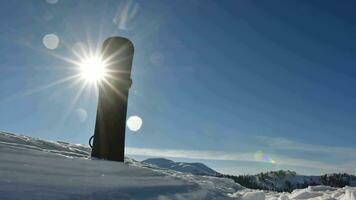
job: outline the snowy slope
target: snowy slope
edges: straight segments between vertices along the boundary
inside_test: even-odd
[[[150,164],[155,165],[161,168],[168,169],[185,173],[190,173],[196,175],[198,175],[217,176],[219,173],[201,163],[193,163],[179,162],[175,162],[171,160],[162,158],[152,158],[142,161],[142,162]]]
[[[197,176],[190,174],[177,172],[156,167],[152,165],[139,162],[127,158],[125,163],[114,162],[99,160],[92,160],[88,158],[90,149],[84,146],[57,142],[51,142],[29,137],[10,134],[0,132],[0,200],[17,199],[38,199],[42,200],[53,199],[147,199],[231,199],[249,200],[300,199],[323,199],[356,200],[356,188],[344,188],[338,189],[327,187],[312,187],[302,190],[296,190],[292,194],[268,192],[246,189],[228,179],[205,176]]]
[[[231,180],[212,177],[194,176],[190,174],[184,174],[168,170],[164,170],[129,159],[124,163],[87,159],[90,149],[80,145],[72,145],[65,143],[53,142],[22,136],[0,133],[0,199],[113,199],[207,199],[211,198],[226,199],[232,199],[227,194],[233,193],[243,188]]]

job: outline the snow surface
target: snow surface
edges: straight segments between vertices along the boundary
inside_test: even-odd
[[[52,142],[29,137],[0,132],[0,200],[17,199],[37,199],[41,200],[54,199],[138,199],[157,199],[162,200],[177,199],[228,199],[251,200],[277,200],[300,199],[327,200],[356,200],[356,188],[348,187],[338,189],[325,186],[315,186],[300,190],[296,190],[291,193],[280,193],[247,189],[229,179],[206,176],[199,176],[160,168],[156,166],[140,162],[127,158],[124,163],[90,159],[90,148],[80,145],[75,145],[62,142]]]

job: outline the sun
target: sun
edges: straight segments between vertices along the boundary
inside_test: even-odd
[[[88,82],[96,83],[99,82],[104,79],[107,75],[106,63],[103,61],[101,57],[97,56],[94,56],[90,57],[82,59],[79,66],[80,66],[80,74],[82,78]]]

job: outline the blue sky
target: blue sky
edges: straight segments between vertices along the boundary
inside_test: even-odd
[[[355,104],[356,64],[356,15],[353,9],[356,5],[353,1],[276,1],[234,1],[230,0],[218,1],[199,0],[173,1],[62,0],[32,1],[13,0],[2,3],[0,10],[0,70],[0,130],[53,140],[85,144],[93,133],[97,98],[93,87],[81,88],[83,84],[80,80],[65,80],[77,73],[73,64],[67,61],[79,59],[73,54],[73,46],[80,44],[97,50],[106,37],[119,35],[130,38],[136,47],[132,74],[133,84],[130,92],[128,116],[137,115],[143,119],[143,127],[137,132],[127,131],[127,155],[140,160],[149,157],[168,157],[178,161],[203,162],[221,172],[233,174],[255,173],[268,170],[289,169],[304,174],[318,174],[330,172],[343,172],[356,173],[356,109]],[[55,34],[59,39],[59,45],[54,49],[47,49],[42,40],[48,34]]]

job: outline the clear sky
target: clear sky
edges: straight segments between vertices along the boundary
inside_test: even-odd
[[[304,174],[318,174],[330,172],[345,172],[356,173],[356,92],[356,22],[355,1],[302,0],[278,1],[229,0],[217,1],[201,0],[153,1],[83,0],[13,0],[1,3],[0,11],[0,130],[48,139],[86,144],[93,133],[97,99],[93,85],[83,86],[83,80],[71,77],[77,73],[76,66],[67,60],[79,60],[75,55],[78,45],[90,49],[99,49],[102,42],[109,36],[122,36],[130,38],[136,47],[132,74],[133,84],[130,92],[128,116],[138,115],[144,123],[138,132],[127,130],[127,155],[140,160],[149,157],[165,157],[180,161],[203,162],[221,172],[233,174],[255,173],[268,170],[289,169]]]

